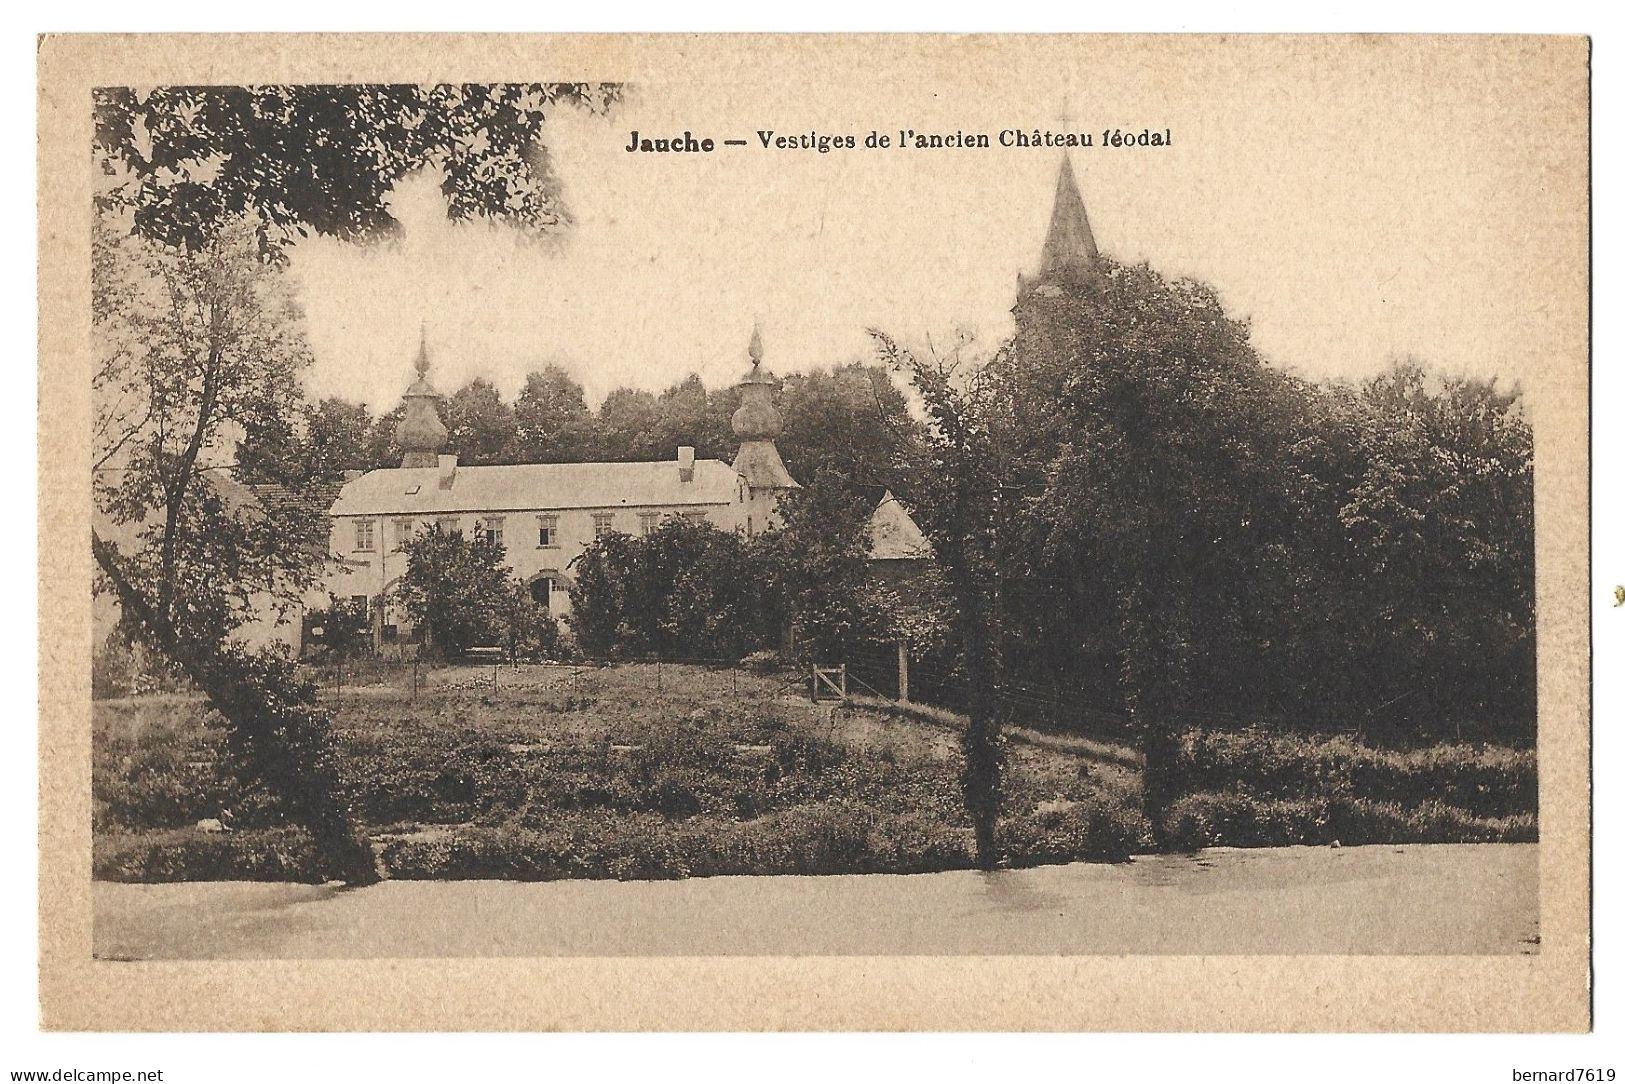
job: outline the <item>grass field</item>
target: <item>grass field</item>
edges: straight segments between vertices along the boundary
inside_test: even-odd
[[[629,664],[613,667],[446,668],[432,671],[415,697],[398,672],[379,682],[326,691],[349,793],[392,877],[551,879],[573,877],[655,878],[728,873],[909,872],[971,865],[971,829],[960,798],[958,735],[952,724],[874,706],[816,706],[782,677],[692,666]],[[182,697],[158,696],[96,702],[94,779],[97,875],[117,880],[299,879],[308,864],[307,842],[296,829],[277,828],[274,804],[236,788],[216,766],[217,733],[207,727],[202,703]],[[1073,751],[1018,741],[1009,744],[1006,834],[1011,864],[1122,857],[1144,845],[1132,752],[1090,744]],[[194,825],[229,808],[237,831],[209,835]]]
[[[959,717],[933,709],[871,701],[813,705],[797,680],[745,670],[633,663],[614,666],[452,667],[428,670],[417,692],[405,670],[363,671],[363,680],[325,689],[348,798],[393,878],[649,879],[728,874],[918,872],[971,867],[973,838],[960,795]],[[1454,745],[1394,754],[1338,738],[1242,733],[1188,735],[1180,751],[1187,793],[1172,809],[1173,832],[1181,846],[1530,841],[1536,838],[1533,753]],[[218,763],[219,736],[198,697],[155,695],[94,702],[95,875],[106,880],[307,880],[314,865],[305,833],[281,824],[274,801],[235,785]],[[1137,753],[1128,746],[1009,726],[1001,847],[1010,866],[1121,858],[1148,847]],[[199,820],[226,819],[234,831],[204,832]]]

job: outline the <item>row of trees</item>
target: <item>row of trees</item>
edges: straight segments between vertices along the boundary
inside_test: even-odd
[[[1516,393],[1487,380],[1437,376],[1410,360],[1360,384],[1307,382],[1261,362],[1245,324],[1227,316],[1211,288],[1167,279],[1148,267],[1102,263],[1067,277],[1018,311],[1018,332],[989,358],[912,352],[877,332],[879,354],[919,389],[930,421],[899,486],[934,544],[953,598],[968,687],[967,792],[984,861],[992,861],[999,791],[1002,690],[1019,680],[1060,688],[1069,702],[1129,714],[1146,753],[1146,804],[1155,827],[1182,783],[1171,774],[1179,731],[1198,725],[1352,726],[1397,740],[1460,735],[1528,743],[1535,733],[1532,439]]]
[[[736,387],[710,389],[694,374],[658,393],[623,387],[612,391],[595,411],[588,407],[582,386],[557,364],[529,373],[520,392],[510,404],[486,378],[474,378],[443,400],[441,413],[449,431],[448,445],[466,465],[527,462],[647,461],[672,458],[678,446],[693,446],[700,458],[730,459],[737,445],[730,422],[740,400]],[[888,484],[901,445],[913,429],[902,395],[883,366],[852,362],[829,370],[786,374],[780,403],[785,427],[778,446],[791,474],[805,479],[827,470],[869,484]],[[261,417],[247,430],[238,456],[243,477],[249,481],[335,480],[346,471],[400,466],[401,454],[395,438],[401,406],[376,417],[366,405],[330,397],[283,415]]]
[[[793,638],[795,655],[822,660],[845,659],[851,652],[908,641],[922,652],[939,652],[948,644],[944,602],[929,576],[916,581],[907,599],[872,575],[868,559],[868,499],[851,491],[843,475],[823,471],[804,488],[785,496],[780,505],[781,526],[753,537],[673,516],[645,537],[609,533],[592,544],[572,565],[570,621],[578,647],[590,655],[734,660],[757,651],[783,652]]]

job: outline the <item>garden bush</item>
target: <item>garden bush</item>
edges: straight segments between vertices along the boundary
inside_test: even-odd
[[[406,879],[481,879],[547,880],[569,878],[656,879],[725,875],[908,872],[967,867],[971,857],[962,833],[926,818],[889,815],[857,802],[832,802],[792,808],[747,821],[707,816],[674,821],[653,814],[615,815],[598,812],[556,815],[544,826],[525,828],[465,828],[443,834],[386,840],[379,852],[391,876]]]
[[[1126,793],[1104,790],[1079,801],[1045,804],[1030,813],[1000,820],[1001,845],[1010,864],[1022,866],[1075,861],[1082,859],[1120,861],[1145,848],[1151,831],[1140,805]]]
[[[112,881],[159,882],[229,880],[320,882],[323,865],[307,832],[297,827],[214,833],[191,829],[139,833],[97,832],[93,846],[93,869],[95,878]]]
[[[1269,799],[1356,798],[1407,805],[1435,801],[1466,810],[1479,817],[1496,818],[1536,812],[1538,795],[1535,752],[1490,745],[1447,744],[1406,751],[1378,749],[1342,736],[1280,734],[1253,729],[1238,731],[1193,730],[1182,737],[1177,774],[1190,792],[1241,790]]]
[[[1195,793],[1178,798],[1169,811],[1169,834],[1175,849],[1192,851],[1211,846],[1263,847],[1270,846],[1340,844],[1531,842],[1538,838],[1534,813],[1518,813],[1502,817],[1482,816],[1437,800],[1408,804],[1345,796],[1283,799],[1263,798],[1236,791]]]

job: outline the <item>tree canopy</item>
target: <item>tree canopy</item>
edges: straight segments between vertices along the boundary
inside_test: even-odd
[[[602,112],[621,96],[619,84],[500,83],[496,84],[315,84],[301,85],[110,87],[95,91],[95,135],[102,175],[96,201],[103,212],[128,213],[137,233],[180,248],[200,248],[224,222],[247,215],[267,251],[310,232],[358,242],[390,234],[398,226],[387,209],[388,193],[404,176],[428,166],[441,170],[448,214],[455,219],[489,217],[538,233],[568,220],[538,134],[548,112],[564,104]]]

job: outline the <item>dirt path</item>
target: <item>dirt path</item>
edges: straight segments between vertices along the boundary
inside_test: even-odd
[[[715,878],[659,882],[389,882],[363,889],[237,882],[152,885],[95,884],[95,953],[103,959],[479,957],[505,956],[989,954],[1512,954],[1538,951],[1538,848],[1531,844],[1215,850],[1192,856],[1156,856],[1116,865],[1078,864],[985,874],[961,872],[905,876]]]

